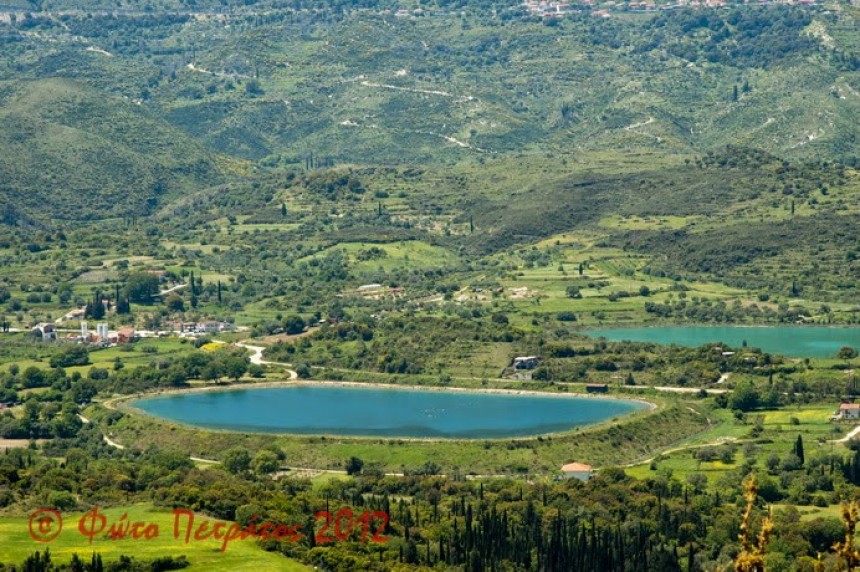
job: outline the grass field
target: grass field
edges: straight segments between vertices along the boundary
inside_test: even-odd
[[[79,532],[78,523],[84,513],[74,513],[62,514],[63,522],[61,533],[50,543],[36,542],[29,533],[28,516],[0,516],[0,545],[2,549],[1,561],[7,563],[21,563],[31,553],[49,548],[54,562],[66,563],[75,552],[86,561],[93,552],[101,554],[106,563],[124,554],[140,559],[154,559],[160,557],[185,555],[191,564],[188,571],[237,571],[258,572],[262,570],[304,571],[310,568],[275,553],[269,553],[258,547],[252,539],[231,541],[222,553],[222,541],[211,538],[201,541],[192,540],[184,545],[185,519],[180,519],[179,538],[174,539],[174,516],[170,510],[156,508],[147,504],[138,504],[128,507],[98,509],[107,518],[105,532],[126,513],[128,522],[144,522],[158,526],[158,537],[150,540],[127,538],[114,540],[105,534],[90,539]],[[218,521],[198,514],[194,523],[210,520],[210,528]]]
[[[740,465],[745,459],[744,446],[748,444],[755,448],[756,469],[766,473],[765,460],[768,455],[775,454],[782,457],[790,452],[798,435],[802,436],[807,453],[811,456],[817,453],[844,450],[844,445],[832,442],[842,437],[854,426],[848,425],[836,425],[828,420],[837,406],[831,404],[790,405],[782,409],[748,413],[745,422],[736,421],[727,410],[715,410],[708,414],[715,423],[712,429],[706,431],[658,456],[655,470],[667,470],[682,480],[692,473],[700,473],[707,477],[711,486],[716,486],[719,477]],[[729,443],[737,443],[737,449],[732,462],[710,461],[699,461],[692,456],[695,451],[704,446],[717,446]],[[638,478],[642,478],[655,474],[650,459],[627,469],[628,473]],[[757,421],[764,429],[759,437],[752,438],[749,433]]]
[[[133,344],[92,350],[89,355],[90,364],[85,366],[74,366],[66,368],[67,373],[80,372],[85,378],[90,369],[94,367],[109,369],[113,368],[117,358],[121,361],[124,367],[133,368],[148,364],[155,359],[170,357],[174,358],[195,351],[193,345],[186,340],[175,338],[146,338]],[[7,359],[16,362],[22,370],[32,366],[41,369],[50,369],[49,359]]]

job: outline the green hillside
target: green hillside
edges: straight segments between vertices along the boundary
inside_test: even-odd
[[[83,84],[61,79],[48,79],[32,82],[4,83],[0,89],[2,95],[0,143],[5,152],[0,156],[0,196],[3,202],[38,218],[83,220],[87,219],[148,214],[165,200],[218,181],[220,176],[210,153],[177,130],[132,102],[116,96],[107,96]]]
[[[669,153],[702,153],[731,143],[758,148],[789,159],[826,155],[847,160],[857,155],[856,117],[860,109],[857,82],[856,8],[841,3],[820,7],[763,6],[701,11],[679,10],[651,14],[615,10],[610,19],[597,19],[582,10],[550,23],[527,17],[515,4],[495,13],[479,2],[464,3],[459,15],[432,4],[424,16],[401,18],[386,12],[388,5],[321,5],[315,13],[261,3],[226,4],[221,13],[208,4],[160,4],[172,11],[86,12],[75,2],[54,2],[44,11],[0,30],[9,58],[0,62],[2,75],[29,80],[50,77],[75,78],[94,90],[133,100],[141,109],[167,121],[212,151],[268,165],[303,165],[307,157],[339,163],[450,163],[518,153],[653,149]]]

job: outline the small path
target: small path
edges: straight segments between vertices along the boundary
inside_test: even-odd
[[[655,118],[653,116],[649,116],[648,120],[641,122],[632,124],[623,128],[629,131],[641,127],[646,126],[655,122]]]
[[[77,308],[72,310],[63,316],[55,320],[55,324],[60,324],[65,321],[69,321],[75,318],[82,316],[85,308],[81,307],[82,308]]]
[[[91,45],[86,48],[86,51],[97,53],[104,55],[108,57],[113,57],[113,54],[103,49]]]
[[[714,389],[700,388],[684,387],[662,386],[631,385],[624,387],[630,389],[652,389],[658,391],[674,393],[680,393],[695,394],[702,390],[706,392],[710,395],[717,395],[731,392],[731,390],[725,389]]]
[[[722,394],[731,392],[727,389],[715,389],[695,388],[679,387],[659,386],[655,386],[652,388],[658,391],[677,393],[697,393],[703,389],[709,394]]]
[[[370,87],[393,90],[415,93],[429,95],[434,95],[452,98],[456,98],[463,101],[477,101],[477,98],[472,96],[460,96],[447,92],[439,90],[434,90],[415,88],[386,84],[376,83],[364,80],[359,83],[366,87]]]
[[[845,443],[849,441],[859,434],[860,434],[860,424],[851,430],[847,435],[840,439],[836,440],[832,440],[831,442],[836,443]]]
[[[252,79],[251,76],[237,73],[233,73],[215,72],[208,70],[204,68],[198,67],[193,63],[188,63],[186,68],[193,72],[201,73],[210,75],[215,77],[233,79],[239,78]]]
[[[292,364],[288,363],[268,361],[263,359],[263,352],[266,348],[262,346],[256,346],[243,343],[236,343],[237,346],[247,349],[253,352],[249,359],[251,364],[258,365],[276,365],[286,367],[289,374],[289,379],[292,380],[298,379],[298,375],[296,371],[291,369]]]
[[[723,437],[711,442],[693,445],[681,446],[664,450],[649,458],[624,465],[622,467],[633,467],[652,462],[654,460],[658,457],[682,451],[695,449],[722,445],[728,443],[736,443],[741,441],[734,437]]]
[[[109,438],[107,435],[103,435],[103,438],[104,442],[110,446],[120,450],[124,450],[125,446],[118,443]]]
[[[159,295],[163,296],[187,287],[187,284],[179,284],[171,288],[159,292]]]
[[[687,407],[688,410],[697,415],[705,417],[709,426],[712,426],[713,424],[710,418],[706,416],[702,413],[698,411],[691,407]]]
[[[730,373],[723,373],[716,383],[718,384],[722,384],[726,382],[729,379]]]
[[[115,448],[119,450],[124,450],[126,447],[118,443],[109,438],[108,436],[103,434],[103,441],[110,446]],[[78,414],[79,419],[85,424],[90,424],[91,420],[80,414]]]

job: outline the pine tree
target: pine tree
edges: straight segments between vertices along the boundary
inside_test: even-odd
[[[282,217],[286,217],[287,213],[287,208],[284,202],[283,204],[282,202],[280,212],[281,210],[281,215]]]
[[[126,296],[125,298],[118,298],[116,305],[116,314],[128,314],[131,312],[130,301]]]
[[[91,560],[90,568],[90,572],[104,572],[104,568],[102,559],[101,554],[93,553]]]
[[[805,461],[804,450],[802,436],[799,434],[795,443],[794,450],[795,455],[799,458],[801,465],[803,465]]]
[[[222,287],[220,279],[217,283],[217,299],[220,304],[222,301]]]
[[[737,103],[738,99],[738,89],[737,85],[734,85],[733,88],[732,97],[732,101]]]
[[[105,309],[102,300],[102,296],[100,292],[96,292],[92,301],[88,302],[83,313],[85,318],[90,318],[95,320],[99,320],[103,318],[105,314]]]
[[[86,567],[84,563],[78,555],[75,552],[72,556],[69,566],[70,566],[71,572],[85,572]]]

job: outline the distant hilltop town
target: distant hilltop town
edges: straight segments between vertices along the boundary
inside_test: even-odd
[[[678,0],[674,2],[659,3],[652,1],[618,1],[580,0],[573,2],[560,2],[544,0],[528,0],[522,4],[523,9],[532,15],[545,18],[561,18],[573,12],[582,12],[584,8],[596,8],[591,11],[591,16],[606,18],[611,17],[611,10],[622,11],[647,11],[668,10],[680,8],[720,8],[734,3],[728,3],[724,0]],[[798,5],[811,5],[816,4],[816,0],[759,0],[754,2],[746,1],[742,4],[749,5],[777,4]]]

